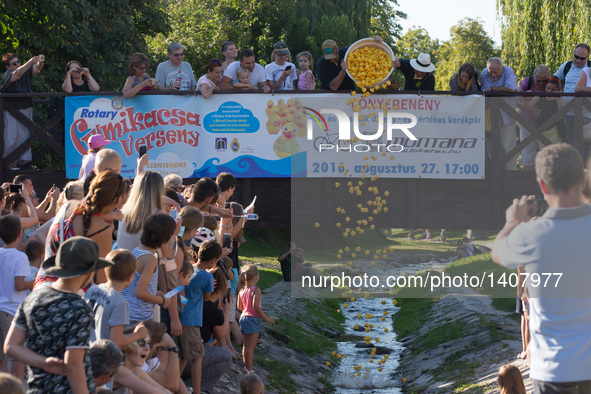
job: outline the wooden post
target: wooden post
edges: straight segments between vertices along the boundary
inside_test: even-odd
[[[4,179],[3,175],[4,169],[3,165],[4,149],[4,133],[5,129],[4,120],[4,98],[0,97],[0,179]]]
[[[407,204],[408,208],[408,223],[410,228],[416,229],[417,225],[417,197],[418,199],[417,192],[417,179],[408,179],[408,192],[407,196],[408,200]]]
[[[489,113],[491,117],[491,150],[490,148],[491,156],[491,216],[494,226],[499,229],[502,225],[502,221],[501,192],[501,178],[504,172],[503,155],[501,147],[500,133],[501,131],[499,102],[500,98],[492,97],[487,97],[484,104],[490,109]]]

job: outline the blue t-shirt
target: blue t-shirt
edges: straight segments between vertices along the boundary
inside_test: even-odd
[[[185,288],[185,296],[188,300],[181,314],[180,319],[182,326],[190,326],[201,327],[202,325],[203,311],[203,299],[204,293],[213,293],[214,289],[214,280],[212,274],[204,270],[196,269],[191,277],[189,284]]]

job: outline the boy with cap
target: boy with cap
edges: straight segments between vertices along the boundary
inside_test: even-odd
[[[95,271],[113,265],[110,261],[99,258],[98,244],[86,237],[77,236],[69,239],[61,245],[56,255],[49,258],[42,265],[43,270],[59,279],[50,285],[41,287],[29,295],[20,305],[10,328],[4,347],[5,353],[28,365],[28,387],[30,392],[39,392],[50,389],[52,393],[86,393],[96,391],[89,358],[85,350],[89,348],[90,331],[94,321],[93,313],[91,309],[80,296],[78,292],[91,281]]]
[[[290,52],[286,43],[281,41],[274,44],[274,50],[272,54],[273,63],[268,64],[265,68],[266,76],[268,83],[272,90],[293,90],[297,77],[297,73],[295,65],[288,61]]]
[[[111,140],[107,140],[100,134],[95,134],[90,137],[88,141],[89,150],[87,155],[83,156],[82,164],[80,169],[79,180],[84,181],[87,176],[94,170],[96,157],[97,153],[103,149],[105,145],[111,144]]]

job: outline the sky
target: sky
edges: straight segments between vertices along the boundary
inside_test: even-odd
[[[443,42],[450,39],[449,29],[459,21],[465,17],[469,17],[473,19],[480,18],[484,23],[484,27],[489,36],[493,38],[497,47],[501,46],[501,37],[500,24],[497,20],[496,0],[453,0],[449,1],[433,0],[398,0],[399,7],[396,8],[407,14],[407,19],[399,21],[403,29],[402,34],[406,33],[413,26],[421,27],[427,30],[431,38],[436,38]]]

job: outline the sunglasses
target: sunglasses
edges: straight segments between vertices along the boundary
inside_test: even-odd
[[[184,53],[180,53],[176,54],[171,54],[175,57],[183,57],[184,55]]]
[[[574,58],[578,60],[584,60],[588,58],[586,57],[581,57],[575,54],[574,53]]]
[[[140,339],[136,341],[139,346],[139,347],[143,348],[143,347],[147,346],[151,348],[152,347],[152,343],[149,341],[144,340],[146,339]]]
[[[10,64],[13,66],[15,66],[21,63],[19,59],[17,59]]]

